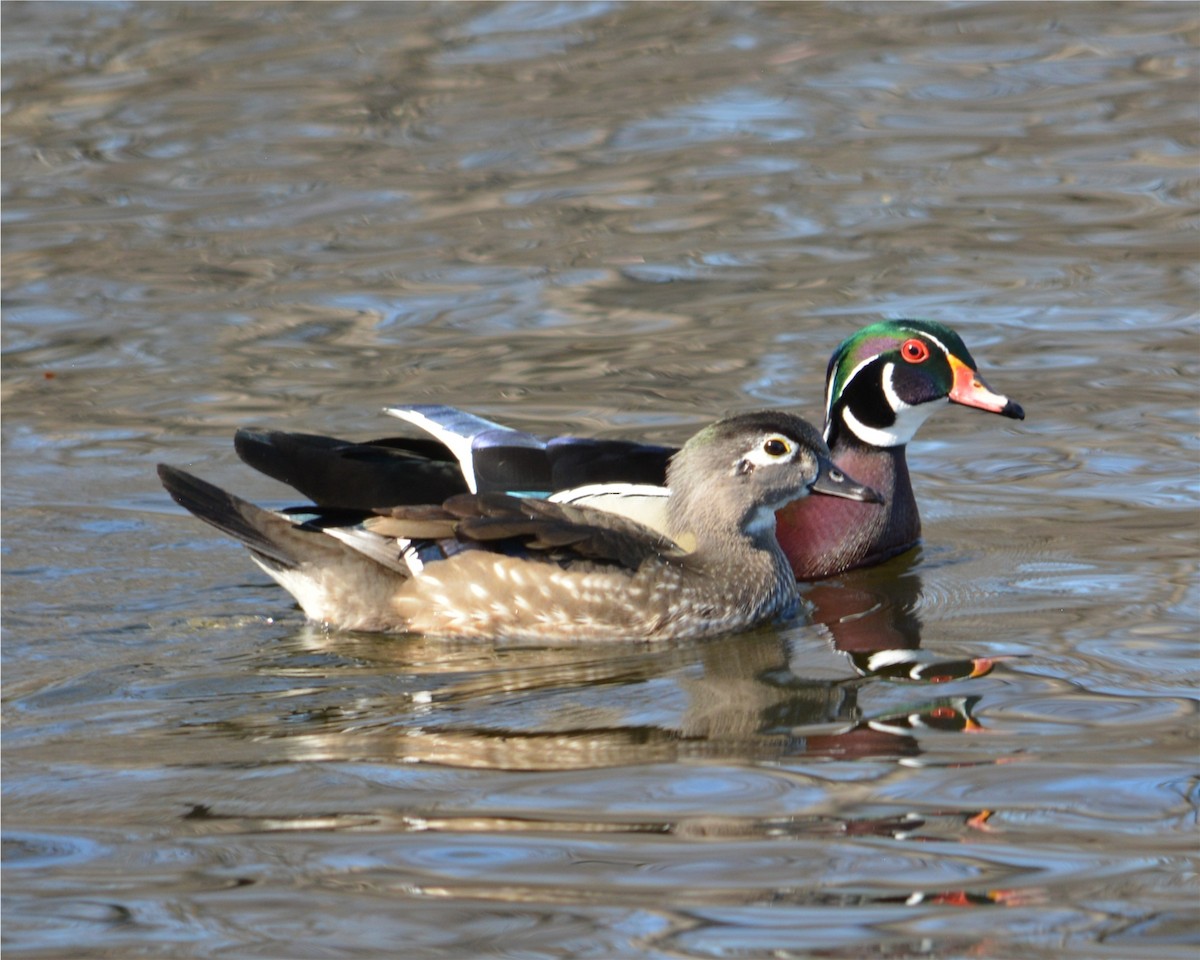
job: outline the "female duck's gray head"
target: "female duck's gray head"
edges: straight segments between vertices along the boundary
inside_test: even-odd
[[[669,506],[669,534],[690,534],[702,540],[706,531],[738,531],[754,536],[773,531],[775,510],[812,492],[870,502],[880,502],[877,492],[860,484],[833,465],[829,451],[819,432],[803,418],[781,411],[762,411],[725,418],[699,432],[672,458],[666,478],[671,494]]]

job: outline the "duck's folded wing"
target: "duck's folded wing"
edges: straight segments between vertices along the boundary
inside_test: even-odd
[[[326,436],[244,428],[235,434],[235,449],[244,462],[259,471],[296,489],[319,507],[364,508],[436,503],[462,492],[497,492],[537,498],[585,485],[619,483],[662,485],[672,448],[619,440],[598,440],[568,436],[547,440],[442,404],[389,408],[386,412],[403,420],[424,434],[354,442]]]
[[[386,408],[385,412],[416,427],[438,442],[458,463],[470,493],[498,492],[523,497],[539,497],[585,485],[613,482],[664,485],[667,462],[676,449],[630,441],[561,436],[547,440],[449,406],[428,404]],[[403,502],[416,503],[414,498]]]
[[[452,537],[462,543],[509,553],[516,549],[531,557],[569,565],[573,559],[613,564],[633,570],[650,557],[683,557],[684,551],[669,538],[631,520],[594,509],[492,493],[461,495],[447,499],[440,508],[418,508],[396,507],[379,511],[380,517],[365,521],[365,527],[373,532],[404,539]]]
[[[583,486],[618,483],[659,486],[665,485],[667,463],[677,449],[632,441],[562,436],[546,442],[546,455],[549,463],[551,488],[555,493]]]
[[[364,442],[353,442],[318,435],[246,429],[239,430],[235,436],[235,448],[241,459],[253,468],[294,488],[318,506],[366,509],[382,505],[439,502],[449,496],[469,490],[458,465],[444,445],[430,438],[385,438]]]
[[[546,494],[551,491],[551,471],[546,455],[546,441],[532,434],[499,424],[462,410],[439,403],[385,408],[384,412],[414,426],[442,445],[457,463],[468,491],[472,493],[490,491],[510,493],[518,491],[532,495]]]

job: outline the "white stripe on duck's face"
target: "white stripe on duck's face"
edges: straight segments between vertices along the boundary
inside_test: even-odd
[[[846,404],[841,410],[842,422],[863,443],[878,447],[893,447],[907,445],[930,416],[950,403],[948,396],[939,397],[919,404],[907,404],[898,394],[895,384],[895,364],[888,362],[881,371],[880,384],[883,395],[893,415],[893,422],[888,425],[872,426],[862,422]]]
[[[832,448],[838,446],[846,431],[860,443],[878,448],[899,447],[909,443],[922,424],[948,400],[955,383],[955,365],[975,370],[974,362],[959,338],[950,328],[932,321],[901,320],[880,322],[864,328],[838,346],[827,370],[825,438]]]
[[[918,404],[909,404],[900,398],[894,384],[895,364],[887,363],[882,370],[881,383],[883,394],[893,415],[893,424],[886,426],[870,426],[859,420],[848,406],[842,408],[842,419],[847,428],[862,442],[877,447],[892,447],[906,445],[930,416],[950,403],[949,398],[943,397]]]

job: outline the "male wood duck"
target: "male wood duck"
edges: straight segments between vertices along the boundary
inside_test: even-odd
[[[398,506],[382,510],[300,508],[279,512],[264,510],[173,467],[159,465],[159,475],[173,499],[198,517],[244,543],[259,566],[294,596],[309,618],[339,629],[415,632],[457,638],[501,637],[527,641],[693,638],[745,628],[794,613],[799,601],[795,577],[774,536],[778,508],[813,493],[866,502],[879,496],[834,466],[820,434],[803,419],[777,410],[733,416],[702,430],[669,460],[665,531],[654,531],[619,515],[590,508],[494,493],[461,493],[436,506]]]
[[[359,443],[303,434],[241,430],[234,440],[239,455],[251,466],[298,489],[322,506],[389,505],[435,501],[458,492],[509,491],[608,510],[635,518],[665,532],[667,492],[662,485],[672,448],[622,441],[561,437],[545,440],[443,405],[395,407],[386,411],[425,431],[427,438],[400,437]],[[799,580],[819,580],[853,568],[878,564],[915,546],[920,536],[920,520],[906,461],[906,445],[929,416],[951,402],[1023,420],[1022,407],[987,387],[962,339],[946,325],[926,320],[887,320],[865,327],[838,345],[827,368],[825,434],[835,465],[882,493],[883,504],[822,497],[795,501],[780,512],[777,536]]]

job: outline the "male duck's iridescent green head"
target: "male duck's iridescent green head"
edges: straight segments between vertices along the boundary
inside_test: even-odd
[[[1018,419],[1025,419],[1021,405],[991,390],[979,375],[976,364],[960,337],[952,329],[931,320],[887,320],[867,326],[844,341],[832,356],[827,372],[825,437],[830,447],[855,440],[872,447],[895,447],[907,444],[923,422],[945,402],[953,402]]]

